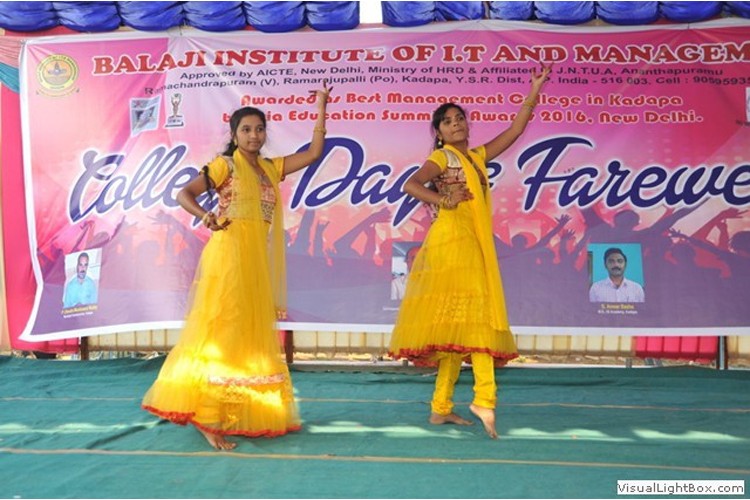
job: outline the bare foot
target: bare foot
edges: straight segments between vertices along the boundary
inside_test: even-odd
[[[226,440],[224,436],[220,434],[214,434],[199,428],[198,429],[212,447],[218,450],[231,450],[235,448],[237,444],[233,442]]]
[[[436,425],[440,425],[448,423],[467,426],[468,425],[473,425],[473,422],[465,419],[461,417],[454,413],[447,415],[443,415],[436,413],[432,412],[429,419],[429,423]]]
[[[495,413],[493,409],[485,408],[481,407],[471,404],[470,407],[471,412],[481,420],[487,433],[491,439],[497,439],[498,435],[495,426]]]

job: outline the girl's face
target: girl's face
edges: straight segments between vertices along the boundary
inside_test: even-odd
[[[449,108],[446,112],[442,120],[439,125],[439,129],[436,135],[446,144],[453,144],[463,142],[468,140],[468,124],[464,115],[458,108]]]
[[[265,142],[266,138],[266,130],[261,118],[255,115],[250,115],[242,118],[237,128],[235,136],[237,147],[243,154],[250,154],[254,155],[259,153]]]

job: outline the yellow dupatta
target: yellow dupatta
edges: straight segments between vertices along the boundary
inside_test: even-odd
[[[491,196],[489,190],[489,181],[483,186],[480,180],[478,169],[486,180],[488,175],[485,163],[479,155],[469,149],[469,158],[457,149],[449,145],[445,145],[443,149],[450,150],[459,159],[466,179],[467,187],[474,196],[472,200],[463,203],[469,203],[473,217],[475,230],[485,262],[486,278],[491,308],[490,315],[491,326],[496,330],[503,331],[510,331],[506,313],[504,293],[501,280],[495,247],[491,213]],[[472,160],[477,169],[472,165]]]
[[[269,269],[274,303],[276,308],[277,318],[285,318],[287,309],[286,265],[283,209],[279,186],[281,179],[281,168],[275,168],[274,161],[284,163],[282,158],[271,160],[260,156],[258,163],[272,184],[276,200],[273,217],[269,234],[264,233],[257,236],[267,243]],[[247,176],[247,184],[253,204],[250,208],[253,218],[263,221],[260,207],[261,193],[260,181],[257,175],[248,175],[253,173],[252,167],[239,150],[235,150],[232,157],[236,167],[234,175]]]

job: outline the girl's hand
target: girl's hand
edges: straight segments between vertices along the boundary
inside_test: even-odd
[[[547,66],[541,63],[541,71],[539,71],[535,68],[533,69],[531,77],[532,88],[539,90],[543,85],[547,79],[552,70],[552,62]]]
[[[209,211],[204,216],[202,220],[203,224],[210,230],[213,232],[226,230],[227,227],[231,224],[231,220],[227,217],[223,222],[219,222],[218,218],[214,213]]]
[[[327,101],[331,91],[333,90],[333,87],[328,88],[326,78],[323,81],[323,89],[315,90],[310,90],[309,93],[317,96],[318,99],[317,102],[319,108],[324,109],[327,103]]]
[[[474,197],[472,193],[468,189],[466,186],[461,185],[457,187],[458,188],[453,190],[446,196],[445,203],[445,208],[451,209],[455,209],[460,203],[472,200]]]

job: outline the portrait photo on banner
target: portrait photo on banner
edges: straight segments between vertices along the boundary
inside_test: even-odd
[[[393,242],[391,269],[392,269],[391,292],[390,299],[399,301],[403,299],[406,286],[406,281],[422,242],[420,241],[413,241],[409,242],[403,241]]]
[[[101,262],[101,249],[94,248],[82,251],[70,253],[65,256],[65,284],[62,301],[62,313],[63,318],[93,314],[98,309],[98,293],[100,280]]]
[[[589,292],[589,300],[593,303],[645,303],[643,262],[641,245],[637,243],[595,243],[588,246],[589,272],[590,285]]]

